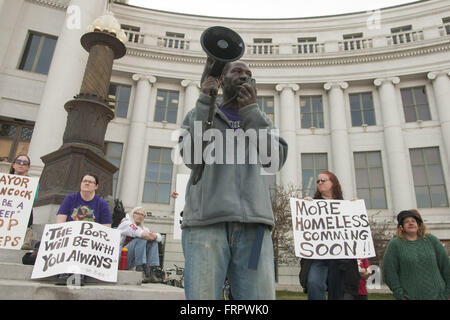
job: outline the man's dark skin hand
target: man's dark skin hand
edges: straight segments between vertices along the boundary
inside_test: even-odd
[[[202,93],[210,96],[216,96],[220,85],[223,89],[223,101],[225,102],[224,107],[229,108],[241,108],[251,104],[256,103],[256,96],[257,98],[256,88],[253,87],[246,81],[252,77],[252,73],[247,64],[241,61],[233,61],[226,65],[223,73],[219,79],[210,76],[203,82],[201,90]]]

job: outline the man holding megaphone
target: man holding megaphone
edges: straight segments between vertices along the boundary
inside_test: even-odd
[[[256,103],[256,86],[249,66],[239,59],[245,50],[242,40],[233,30],[221,27],[214,27],[206,30],[202,36],[202,44],[209,57],[202,78],[201,92],[195,107],[186,115],[182,126],[183,132],[180,138],[180,147],[184,162],[192,171],[186,190],[186,203],[183,211],[182,232],[182,242],[185,261],[185,291],[187,299],[220,299],[224,281],[228,278],[234,299],[275,299],[275,277],[271,231],[274,221],[266,175],[273,174],[283,166],[287,156],[287,143],[280,137],[272,122]],[[230,48],[239,53],[229,57],[226,52]],[[223,93],[222,99],[217,98],[220,88]]]

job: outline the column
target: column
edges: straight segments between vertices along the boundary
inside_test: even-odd
[[[276,84],[276,89],[280,94],[280,113],[281,117],[280,126],[280,135],[288,142],[288,156],[285,164],[280,172],[281,182],[284,186],[288,186],[289,184],[296,185],[298,184],[298,178],[297,165],[298,157],[296,145],[296,115],[295,92],[301,88],[296,84]]]
[[[2,13],[3,7],[4,3],[5,5],[5,0],[0,0],[0,13]]]
[[[184,103],[183,108],[179,110],[183,116],[183,121],[188,112],[194,108],[196,104],[197,100],[199,96],[200,83],[199,81],[186,79],[181,82],[182,87],[185,87]],[[191,170],[184,164],[180,164],[177,168],[177,174],[190,174]]]
[[[447,161],[450,161],[450,105],[449,107],[450,99],[450,71],[442,71],[440,72],[431,72],[427,75],[430,80],[432,80],[433,88],[435,96],[441,127],[442,136],[445,150],[447,158]]]
[[[132,110],[130,126],[125,149],[125,156],[124,160],[120,191],[120,198],[123,202],[124,206],[129,208],[138,205],[142,196],[139,192],[139,182],[144,175],[141,171],[142,163],[145,159],[149,148],[146,144],[146,129],[147,125],[151,90],[152,84],[156,82],[156,78],[150,75],[134,74],[131,78],[137,82],[136,89],[136,93],[134,105]]]
[[[0,0],[0,14],[2,11],[5,0]]]
[[[344,199],[349,200],[355,198],[352,169],[352,154],[349,141],[345,104],[344,90],[348,88],[348,82],[330,82],[324,84],[324,89],[328,91],[328,95],[330,114],[331,148],[331,155],[333,166],[333,172],[337,177],[341,185]]]
[[[182,80],[181,83],[182,87],[185,87],[184,103],[183,110],[183,120],[189,111],[195,107],[197,99],[198,99],[199,95],[200,84],[199,81],[193,80]]]
[[[411,175],[411,166],[409,162],[408,151],[404,138],[402,129],[400,113],[401,109],[397,104],[397,97],[395,85],[400,83],[399,77],[390,77],[392,78],[375,79],[374,84],[378,87],[380,98],[383,123],[384,129],[385,151],[389,169],[390,186],[393,203],[393,208],[394,214],[407,209],[415,207],[416,201],[414,196],[413,183],[410,179]]]
[[[62,144],[62,139],[66,125],[67,113],[64,108],[64,104],[78,94],[82,82],[88,55],[81,45],[80,40],[81,36],[85,33],[86,27],[98,17],[104,13],[106,0],[93,1],[77,0],[71,0],[67,12],[67,17],[58,38],[36,121],[28,153],[34,166],[43,167],[41,157],[58,149]]]

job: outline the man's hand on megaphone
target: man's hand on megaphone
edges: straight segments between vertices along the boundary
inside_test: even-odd
[[[203,94],[208,95],[212,97],[216,97],[218,93],[219,87],[219,82],[217,78],[210,76],[202,83],[201,91]]]

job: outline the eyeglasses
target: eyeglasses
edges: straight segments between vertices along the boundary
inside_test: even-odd
[[[318,179],[316,182],[318,185],[320,182],[324,183],[329,180],[325,178],[320,178],[322,179]]]
[[[91,184],[96,184],[96,182],[94,181],[86,180],[82,180],[82,183]]]
[[[147,216],[143,213],[134,212],[135,215],[138,215],[142,217],[143,217]]]
[[[27,160],[22,160],[19,159],[15,160],[15,163],[21,165],[30,165],[30,162]]]

